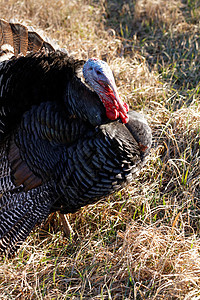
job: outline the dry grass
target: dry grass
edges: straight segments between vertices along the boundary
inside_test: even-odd
[[[121,1],[57,0],[53,1],[35,0],[0,0],[0,16],[7,20],[13,17],[39,28],[78,58],[96,56],[107,60],[114,72],[120,95],[135,109],[145,113],[153,131],[154,138],[152,151],[146,166],[134,183],[125,190],[69,216],[75,234],[69,242],[63,235],[59,218],[55,217],[41,230],[37,230],[31,234],[16,257],[11,260],[2,259],[0,263],[0,299],[200,299],[200,224],[199,220],[200,206],[200,119],[199,84],[200,72],[200,6],[198,0],[153,0]]]

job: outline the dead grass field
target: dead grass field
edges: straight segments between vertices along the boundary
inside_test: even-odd
[[[200,127],[200,0],[73,0],[69,1],[65,0],[0,0],[0,17],[8,20],[13,17],[39,29],[76,57],[85,59],[94,56],[107,60],[114,73],[120,95],[132,108],[145,114],[153,132],[153,146],[147,165],[131,186],[105,200],[84,208],[75,214],[68,215],[75,235],[69,240],[64,237],[59,218],[55,216],[42,230],[35,230],[26,241],[16,257],[10,260],[3,258],[0,262],[0,299],[142,299],[200,299]]]

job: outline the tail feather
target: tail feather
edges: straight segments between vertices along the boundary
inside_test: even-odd
[[[36,52],[44,48],[50,51],[54,51],[54,49],[53,47],[50,43],[46,42],[42,39],[40,35],[33,31],[28,31],[28,51],[31,52]]]
[[[13,36],[11,28],[8,22],[4,21],[5,20],[0,19],[0,46],[4,45],[2,44],[7,44],[13,47],[14,46],[13,43]]]
[[[14,52],[14,53],[16,57],[19,53],[23,53],[21,54],[26,55],[28,47],[28,31],[27,27],[24,26],[20,24],[10,23],[9,22],[12,32],[13,36]]]
[[[43,39],[35,32],[30,31],[29,33],[28,31],[28,51],[36,52],[42,48],[43,43]]]
[[[13,55],[17,56],[20,54],[25,55],[30,52],[36,52],[43,49],[47,51],[53,51],[55,50],[53,46],[42,38],[42,37],[33,30],[32,27],[27,27],[23,25],[18,23],[8,22],[0,18],[0,61],[6,60],[13,56]]]

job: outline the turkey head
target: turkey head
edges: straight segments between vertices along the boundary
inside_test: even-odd
[[[127,104],[122,101],[118,93],[113,74],[110,68],[107,63],[101,60],[95,58],[91,58],[84,64],[83,69],[83,74],[86,82],[98,95],[104,106],[106,110],[106,116],[111,120],[115,120],[120,117],[123,123],[127,123],[129,119],[127,114],[129,109]]]

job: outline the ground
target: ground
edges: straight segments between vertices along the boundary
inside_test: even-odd
[[[161,299],[200,299],[200,223],[199,219],[200,205],[200,73],[200,2],[196,0],[82,0],[57,0],[51,1],[37,0],[0,0],[0,17],[6,20],[12,18],[30,25],[52,39],[76,58],[98,57],[107,61],[114,73],[119,93],[124,101],[128,102],[131,108],[145,114],[153,133],[153,146],[146,165],[137,179],[126,189],[106,199],[68,216],[74,234],[69,240],[64,236],[59,216],[54,215],[42,229],[36,229],[29,237],[13,260],[4,258],[0,262],[0,299]]]

